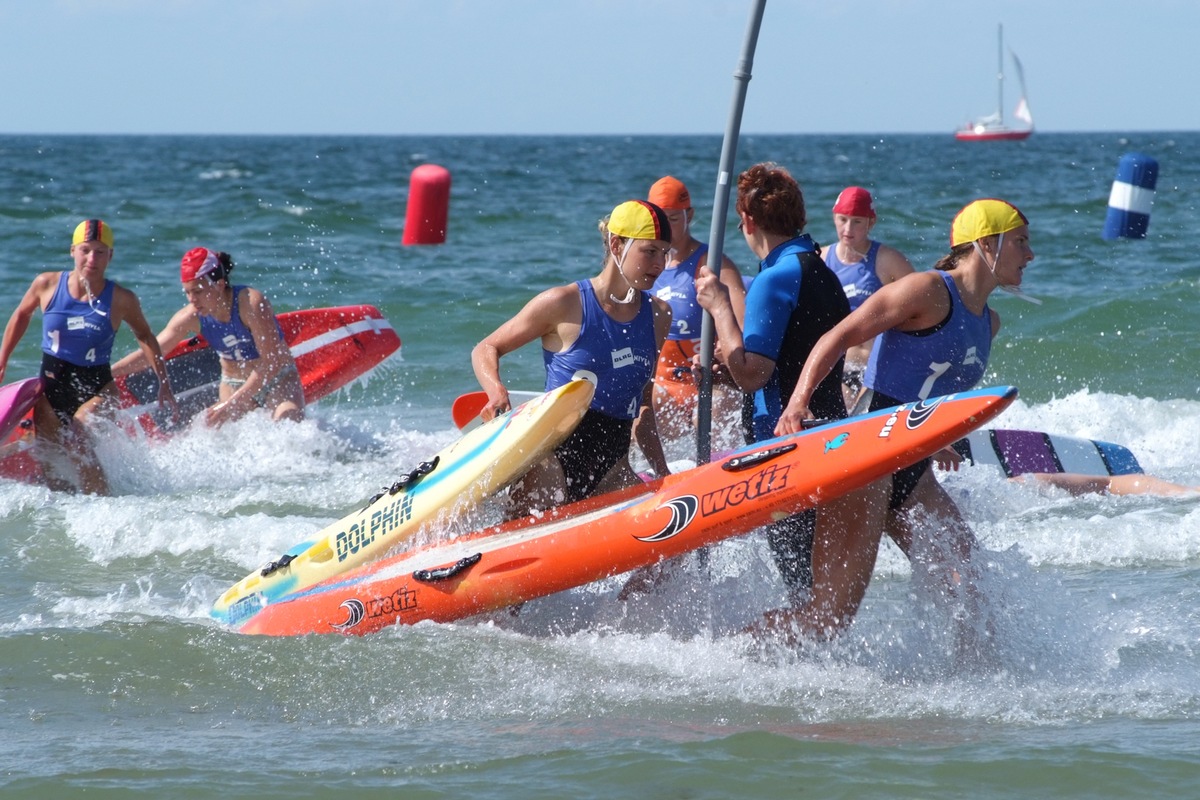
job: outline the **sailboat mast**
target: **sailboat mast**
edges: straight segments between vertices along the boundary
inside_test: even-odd
[[[1003,125],[1003,110],[1004,106],[1003,87],[1003,28],[1001,23],[998,27],[998,116],[1000,125]]]
[[[964,141],[974,141],[1023,140],[1029,137],[1033,131],[1033,120],[1028,108],[1023,70],[1021,63],[1014,53],[1009,52],[1020,88],[1020,99],[1013,116],[1027,125],[1020,127],[1009,128],[1005,123],[1004,112],[1004,65],[1005,61],[1003,31],[1003,24],[997,24],[997,76],[998,102],[995,112],[976,118],[955,132],[956,139]]]

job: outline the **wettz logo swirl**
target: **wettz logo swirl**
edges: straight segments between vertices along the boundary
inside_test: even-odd
[[[672,499],[664,507],[669,508],[672,514],[671,519],[667,525],[658,532],[646,537],[633,537],[638,540],[645,542],[658,542],[674,537],[688,527],[695,518],[699,504],[698,499],[692,494]]]
[[[931,400],[922,400],[917,403],[910,412],[905,422],[905,426],[910,430],[914,430],[918,428],[931,417],[934,411],[946,398],[944,397],[938,397]]]

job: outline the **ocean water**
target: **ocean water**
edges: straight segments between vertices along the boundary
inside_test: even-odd
[[[474,389],[469,349],[540,289],[594,274],[601,264],[597,219],[668,172],[687,181],[698,206],[697,233],[707,239],[720,140],[715,137],[0,137],[0,305],[12,309],[36,272],[69,267],[69,232],[82,217],[104,217],[117,234],[111,277],[136,290],[156,330],[180,304],[178,257],[195,244],[231,251],[239,279],[265,290],[278,310],[367,302],[379,306],[401,335],[404,349],[365,380],[314,406],[304,424],[275,426],[258,418],[157,444],[111,436],[101,446],[117,494],[86,498],[0,481],[0,797],[420,797],[565,798],[1192,796],[1200,776],[1200,498],[1082,497],[1008,483],[981,467],[943,476],[989,554],[985,595],[996,626],[990,648],[967,659],[952,643],[943,610],[890,545],[883,549],[860,616],[839,643],[795,648],[750,639],[738,630],[782,598],[760,535],[715,547],[707,573],[682,567],[658,594],[621,603],[607,582],[528,604],[521,614],[392,629],[372,637],[255,638],[227,632],[208,619],[207,608],[237,578],[348,511],[455,438],[448,408],[456,395]],[[947,250],[949,219],[973,197],[1001,196],[1029,215],[1036,256],[1023,285],[1043,306],[997,294],[993,303],[1004,319],[986,382],[1019,386],[1022,398],[996,423],[1125,443],[1153,474],[1200,486],[1200,325],[1195,234],[1200,228],[1200,134],[1038,134],[1025,143],[961,144],[946,136],[742,136],[737,166],[770,159],[788,166],[803,184],[817,241],[833,239],[829,209],[843,185],[869,186],[881,217],[874,233],[925,269]],[[1118,158],[1134,150],[1159,159],[1159,182],[1147,240],[1106,242],[1099,238]],[[419,163],[442,163],[454,175],[448,243],[438,247],[401,247],[408,175]],[[510,386],[536,389],[542,369],[535,346],[504,359]],[[34,374],[39,360],[36,331],[27,334],[9,364],[8,380]],[[729,219],[725,251],[750,275],[755,263]],[[123,331],[117,351],[135,346]]]

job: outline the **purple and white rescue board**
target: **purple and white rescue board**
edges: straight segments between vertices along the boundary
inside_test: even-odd
[[[1034,431],[999,429],[978,429],[953,446],[967,460],[974,464],[989,464],[999,466],[1008,478],[1027,473],[1072,473],[1099,476],[1142,473],[1143,469],[1132,452],[1124,446],[1106,442]]]

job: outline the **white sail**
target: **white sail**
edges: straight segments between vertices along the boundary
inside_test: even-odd
[[[1022,65],[1015,53],[1010,50],[1010,55],[1013,60],[1021,91],[1020,99],[1014,113],[1016,117],[1031,126],[1033,125],[1033,118],[1027,102],[1027,95]]]
[[[1033,119],[1025,98],[1022,96],[1014,112],[1014,116],[1032,127],[1033,124]]]

